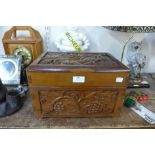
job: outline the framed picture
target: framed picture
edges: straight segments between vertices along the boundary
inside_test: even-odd
[[[0,55],[0,77],[2,81],[3,84],[10,85],[16,85],[20,84],[21,74],[21,67],[22,57],[18,55],[19,56],[11,55]]]

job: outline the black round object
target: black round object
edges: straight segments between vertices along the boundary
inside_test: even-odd
[[[5,102],[6,97],[7,89],[2,83],[1,78],[0,80],[0,105],[4,100]]]
[[[19,107],[17,106],[20,104],[21,100],[20,92],[17,90],[9,90],[7,94],[6,101],[10,107],[11,108]]]
[[[0,105],[0,117],[2,117],[10,115],[18,111],[23,105],[23,103],[21,99],[20,91],[18,90],[9,90],[6,95],[6,101],[1,104]]]

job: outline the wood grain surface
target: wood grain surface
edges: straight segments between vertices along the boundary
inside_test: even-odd
[[[32,106],[32,102],[31,98],[29,94],[27,94],[23,101],[24,101],[24,105],[21,109],[21,110],[14,114],[10,116],[4,118],[0,118],[0,128],[54,128],[58,129],[61,128],[65,129],[66,128],[68,129],[73,128],[71,129],[78,128],[85,128],[83,129],[90,128],[140,128],[155,128],[155,125],[151,125],[149,124],[135,113],[128,108],[127,108],[123,106],[120,113],[120,116],[114,117],[87,118],[54,118],[38,119],[34,116]],[[154,98],[155,96],[155,81],[151,79],[150,75],[143,75],[144,79],[149,81],[151,87],[149,88],[141,89],[137,89],[143,91],[147,94],[152,98]],[[148,100],[144,105],[143,103],[144,106],[154,112],[155,112],[155,100]],[[130,92],[130,89],[126,90]]]

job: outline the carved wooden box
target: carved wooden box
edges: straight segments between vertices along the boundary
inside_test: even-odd
[[[114,116],[118,115],[123,102],[128,79],[129,69],[112,56],[106,53],[69,53],[51,52],[49,53],[44,53],[27,68],[27,74],[32,97],[32,100],[34,112],[37,117],[93,117]]]

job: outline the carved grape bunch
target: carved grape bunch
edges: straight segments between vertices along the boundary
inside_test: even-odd
[[[64,110],[64,106],[62,102],[58,102],[54,104],[53,107],[54,111],[56,112],[60,112]]]
[[[89,114],[98,113],[102,111],[102,104],[99,102],[94,102],[90,103],[90,104],[87,110],[87,111]]]

